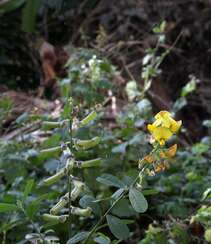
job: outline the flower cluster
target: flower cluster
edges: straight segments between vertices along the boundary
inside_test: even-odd
[[[165,142],[171,138],[173,134],[177,133],[177,132],[180,128],[182,123],[181,119],[180,121],[175,121],[172,117],[170,113],[166,111],[161,111],[155,115],[155,121],[153,124],[149,124],[147,127],[149,131],[152,135],[154,140],[159,142],[160,145],[163,146],[165,145]]]
[[[150,132],[151,133],[153,138],[153,142],[158,142],[153,144],[154,149],[147,155],[142,159],[139,162],[139,167],[140,169],[144,167],[146,167],[146,173],[149,175],[154,175],[154,174],[164,170],[169,167],[169,163],[171,159],[175,156],[177,149],[177,144],[173,144],[175,145],[168,147],[170,148],[165,147],[165,142],[171,138],[173,134],[177,133],[177,132],[181,126],[182,122],[180,121],[175,121],[172,117],[170,113],[166,111],[161,111],[155,115],[155,120],[153,124],[149,124],[147,127]]]

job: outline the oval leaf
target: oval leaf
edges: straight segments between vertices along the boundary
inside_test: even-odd
[[[130,231],[129,233],[129,229],[125,223],[120,219],[116,217],[111,215],[107,215],[106,217],[109,228],[113,235],[117,238],[121,240],[125,240],[129,237]]]
[[[102,175],[96,179],[97,181],[108,186],[113,186],[119,188],[124,188],[124,186],[125,186],[123,182],[117,178],[117,177],[110,174],[104,174]]]
[[[89,233],[90,232],[83,231],[85,232],[80,232],[67,241],[67,244],[73,244],[78,243],[87,238],[87,237]]]
[[[129,191],[129,199],[131,203],[131,204],[135,211],[139,213],[143,213],[147,210],[148,206],[148,204],[143,194],[135,188],[131,188]]]

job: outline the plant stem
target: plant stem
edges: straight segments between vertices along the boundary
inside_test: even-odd
[[[83,244],[87,244],[92,235],[93,235],[98,228],[101,223],[103,222],[106,217],[106,215],[110,213],[111,211],[120,200],[124,197],[125,197],[128,192],[128,189],[126,190],[114,201],[110,207],[99,220],[92,229],[89,233]],[[130,187],[130,188],[133,187],[139,178],[139,173],[138,175],[131,184]],[[140,171],[144,173],[145,167]]]
[[[68,172],[68,177],[67,181],[68,189],[68,234],[69,240],[72,236],[72,228],[71,224],[72,220],[71,205],[72,201],[71,194],[72,188],[72,184],[71,180],[72,181],[70,176],[70,172]],[[69,123],[70,140],[70,148],[71,156],[72,158],[73,149],[72,151],[73,147],[73,143],[72,130],[72,113],[71,116]]]
[[[99,220],[92,229],[89,233],[87,237],[84,242],[84,244],[87,244],[88,242],[88,241],[95,232],[98,227],[103,221],[105,219],[106,215],[110,213],[110,212],[117,203],[125,196],[125,192],[123,192],[123,194],[118,197],[120,198],[118,198],[114,201],[110,207]]]

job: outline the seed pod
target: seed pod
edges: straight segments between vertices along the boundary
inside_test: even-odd
[[[58,213],[61,210],[68,204],[69,198],[69,193],[66,193],[65,195],[61,197],[58,203],[51,208],[50,213],[54,215]],[[73,181],[74,186],[73,190],[71,192],[71,201],[75,201],[76,199],[80,194],[83,190],[85,185],[83,182],[76,180]]]
[[[79,127],[81,127],[85,126],[96,118],[97,114],[96,111],[92,111],[89,115],[87,115],[84,119],[79,122]]]
[[[83,217],[89,217],[91,215],[92,211],[90,207],[88,207],[84,209],[76,207],[72,207],[71,212],[73,215],[77,215]]]
[[[58,122],[52,121],[44,121],[42,124],[42,128],[47,130],[50,129],[58,128],[62,128],[66,125],[68,124],[69,120],[66,119]]]
[[[61,123],[61,122],[48,121],[44,121],[42,124],[42,128],[48,130],[48,129],[59,128]]]
[[[69,174],[72,170],[74,166],[75,162],[74,160],[69,158],[68,160],[67,158],[67,162],[65,168],[65,172],[68,176]]]
[[[94,159],[85,161],[81,161],[80,167],[83,168],[85,168],[96,167],[100,165],[102,161],[101,158],[98,158]]]
[[[48,178],[43,181],[43,185],[49,186],[55,183],[61,179],[65,174],[66,172],[65,168],[64,168],[52,176]]]
[[[89,140],[75,140],[74,145],[75,145],[76,149],[82,149],[84,150],[94,147],[99,144],[100,140],[100,137],[95,137]]]
[[[65,195],[61,197],[58,203],[51,208],[50,213],[54,215],[56,214],[62,209],[66,206],[69,200],[69,193],[66,193]]]
[[[61,147],[59,146],[51,148],[41,150],[40,153],[42,155],[46,155],[46,156],[53,153],[59,153],[61,151]]]
[[[75,185],[71,193],[71,200],[73,201],[77,200],[76,199],[84,189],[85,185],[83,182],[78,181],[74,181],[74,185]]]
[[[48,214],[43,214],[43,219],[46,221],[56,223],[62,223],[66,222],[66,221],[68,217],[68,215],[63,215],[59,216]]]

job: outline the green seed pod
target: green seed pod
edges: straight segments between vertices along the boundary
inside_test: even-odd
[[[94,147],[99,144],[100,140],[100,137],[95,137],[89,140],[75,140],[74,145],[75,145],[76,149],[82,149],[84,150]]]
[[[50,213],[54,215],[58,213],[61,210],[68,204],[69,198],[69,193],[67,193],[63,196],[62,196],[57,204],[51,208]],[[78,181],[76,181],[77,183],[78,184],[74,183],[75,185],[72,191],[71,192],[71,201],[75,201],[76,199],[80,194],[83,190],[84,189],[84,185],[86,185],[82,182]]]
[[[58,203],[51,208],[50,213],[54,215],[56,214],[66,206],[69,200],[69,193],[66,193],[65,195],[61,197]]]
[[[56,223],[62,223],[66,222],[66,221],[68,217],[68,215],[63,215],[59,216],[48,214],[43,214],[43,219],[46,221]]]
[[[43,185],[48,186],[49,186],[57,182],[64,176],[66,172],[65,168],[64,168],[52,176],[48,178],[43,181]]]
[[[44,121],[42,124],[42,128],[46,130],[55,128],[59,128],[61,123],[60,122],[48,121]]]
[[[51,148],[41,150],[40,153],[42,155],[47,155],[53,153],[57,153],[61,151],[61,147],[59,146]]]
[[[97,115],[96,111],[92,111],[89,115],[86,116],[83,120],[79,122],[79,127],[81,127],[85,126],[96,118]]]
[[[57,128],[61,128],[67,125],[68,125],[69,120],[67,119],[57,122],[51,121],[44,121],[42,124],[42,128],[46,130]]]
[[[85,185],[83,182],[78,181],[74,181],[74,185],[75,185],[71,193],[71,200],[74,201],[75,201],[78,196],[79,196],[81,192],[83,192]]]
[[[95,159],[89,160],[80,162],[80,164],[81,165],[77,166],[83,168],[96,167],[100,165],[102,161],[101,158],[97,158]]]
[[[89,207],[88,207],[84,209],[76,207],[72,207],[71,212],[73,215],[77,215],[83,217],[90,217],[92,212],[91,208]]]
[[[73,159],[68,159],[65,167],[65,174],[69,175],[69,174],[72,170],[74,166],[75,163]]]

